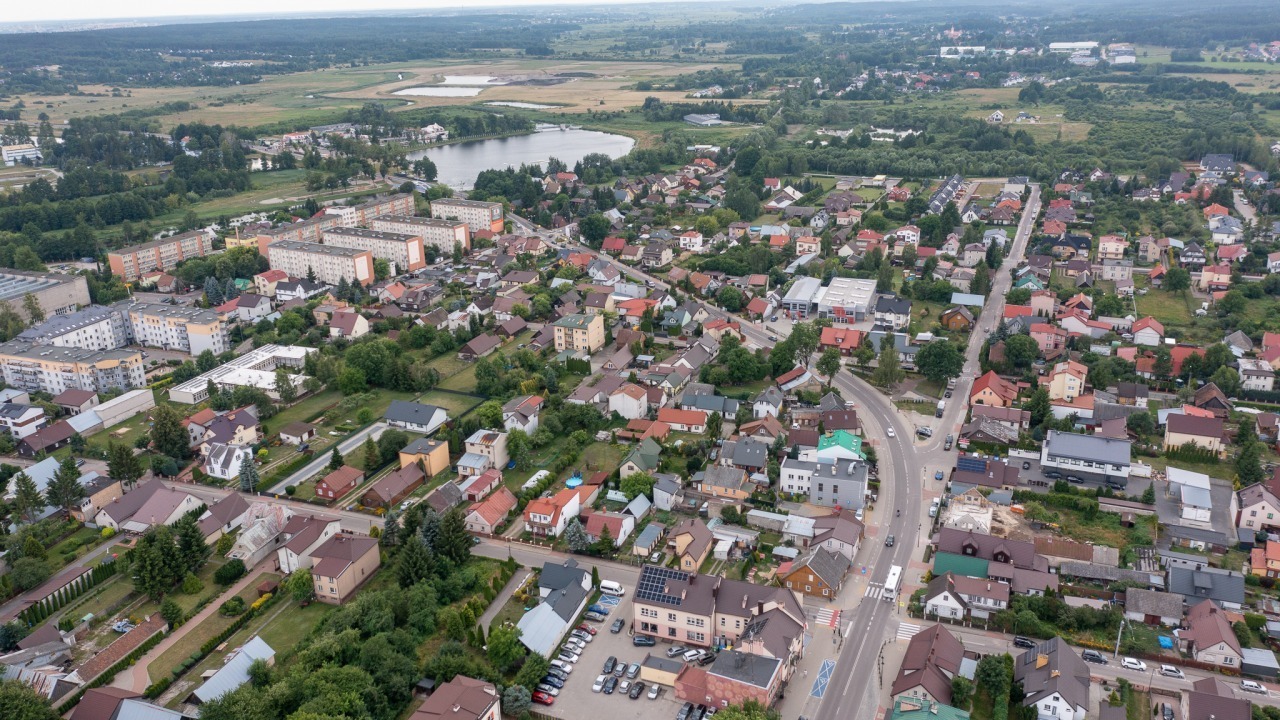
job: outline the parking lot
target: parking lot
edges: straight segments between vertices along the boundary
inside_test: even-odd
[[[1056,480],[1046,476],[1044,472],[1059,472],[1065,480],[1068,475],[1075,476],[1084,482],[1071,482],[1073,486],[1083,489],[1097,490],[1106,485],[1104,476],[1077,469],[1069,471],[1051,468],[1042,468],[1038,459],[1015,458],[1010,458],[1010,463],[1019,468],[1020,478],[1024,485],[1033,491],[1048,492]],[[1130,497],[1139,497],[1152,481],[1148,478],[1136,476],[1129,477],[1124,489],[1112,488],[1117,492],[1121,492]]]
[[[653,647],[634,647],[630,630],[632,614],[631,587],[623,598],[602,597],[601,602],[618,602],[610,611],[606,621],[601,623],[586,622],[598,631],[593,640],[587,644],[567,681],[551,707],[534,706],[542,713],[567,720],[586,717],[601,720],[674,720],[684,702],[675,700],[673,687],[662,686],[657,698],[649,699],[647,681],[644,694],[634,700],[621,691],[621,680],[627,680],[625,675],[619,679],[618,689],[612,694],[593,692],[592,685],[602,673],[607,657],[615,657],[618,663],[640,664],[649,653],[664,659],[672,644],[660,641]],[[624,620],[620,633],[613,634],[610,629],[616,619]]]

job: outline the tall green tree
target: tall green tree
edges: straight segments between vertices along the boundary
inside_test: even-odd
[[[430,578],[434,573],[435,561],[431,551],[419,536],[410,538],[406,540],[399,554],[399,562],[397,566],[397,580],[402,588],[408,588]]]
[[[133,449],[125,445],[111,442],[108,449],[108,474],[112,479],[120,481],[123,485],[128,486],[136,482],[145,474],[145,469],[140,459],[134,453]]]
[[[931,342],[922,348],[917,353],[915,362],[920,372],[928,379],[939,384],[944,384],[952,378],[958,377],[963,370],[964,358],[962,351],[956,344],[948,341]]]
[[[815,366],[818,373],[826,378],[826,385],[828,388],[832,384],[834,377],[839,371],[842,365],[840,350],[834,347],[828,347],[821,354]]]
[[[26,684],[16,680],[0,680],[0,716],[6,720],[58,720],[59,716],[53,710],[45,698],[39,695]]]
[[[84,489],[79,480],[81,474],[74,458],[68,456],[61,461],[53,477],[49,482],[46,491],[46,500],[49,504],[60,508],[69,517],[73,508],[78,507],[80,502],[85,496]]]
[[[332,471],[336,470],[343,466],[344,462],[344,459],[336,444],[333,448],[328,466],[328,470]]]
[[[283,365],[276,368],[274,376],[274,386],[281,403],[288,404],[293,402],[297,396],[297,390],[291,381],[289,372]]]
[[[45,317],[44,310],[35,296],[31,293],[25,293],[23,300],[23,307],[32,325],[34,325],[44,321]]]
[[[241,492],[251,493],[255,492],[260,481],[260,477],[251,454],[242,460],[239,470],[238,477]]]
[[[193,572],[199,569],[210,556],[210,547],[206,544],[204,535],[192,516],[188,515],[181,518],[173,525],[179,556],[187,572]]]
[[[877,362],[877,366],[873,372],[871,378],[872,384],[885,389],[891,389],[905,378],[905,372],[901,369],[899,356],[891,336],[885,336],[881,341],[881,347]]]
[[[13,513],[27,522],[33,521],[36,516],[46,505],[45,499],[33,480],[24,472],[20,472],[13,478],[15,498],[10,503]]]
[[[456,506],[446,512],[441,520],[436,544],[437,552],[442,556],[461,566],[470,556],[473,543],[471,536],[466,529],[465,516],[461,507]]]
[[[155,406],[152,415],[153,424],[151,430],[152,446],[161,454],[181,460],[188,458],[190,454],[190,440],[186,430],[182,426],[182,417],[174,407],[166,404]]]

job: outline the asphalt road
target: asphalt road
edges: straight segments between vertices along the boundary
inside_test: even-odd
[[[316,452],[316,459],[264,492],[280,494],[285,493],[285,488],[298,485],[318,473],[327,466],[331,456],[331,449],[326,448],[324,453]],[[379,421],[353,434],[338,444],[339,452],[345,455],[359,447],[367,437],[372,437],[376,440],[388,426],[385,422]]]

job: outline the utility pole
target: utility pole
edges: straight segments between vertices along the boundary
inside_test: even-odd
[[[1113,659],[1118,656],[1122,633],[1128,620],[1122,617],[1120,625],[1117,634],[1114,653],[1113,654]]]

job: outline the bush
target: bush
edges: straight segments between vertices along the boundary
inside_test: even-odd
[[[237,595],[232,597],[223,603],[220,608],[220,612],[224,615],[229,616],[235,616],[243,614],[247,608],[243,599]]]
[[[234,559],[218,569],[214,574],[214,580],[220,585],[230,585],[234,583],[245,575],[247,571],[242,561],[238,559]]]
[[[203,584],[196,575],[192,573],[188,573],[184,578],[181,587],[181,593],[189,595],[194,595],[200,592],[204,588]]]

